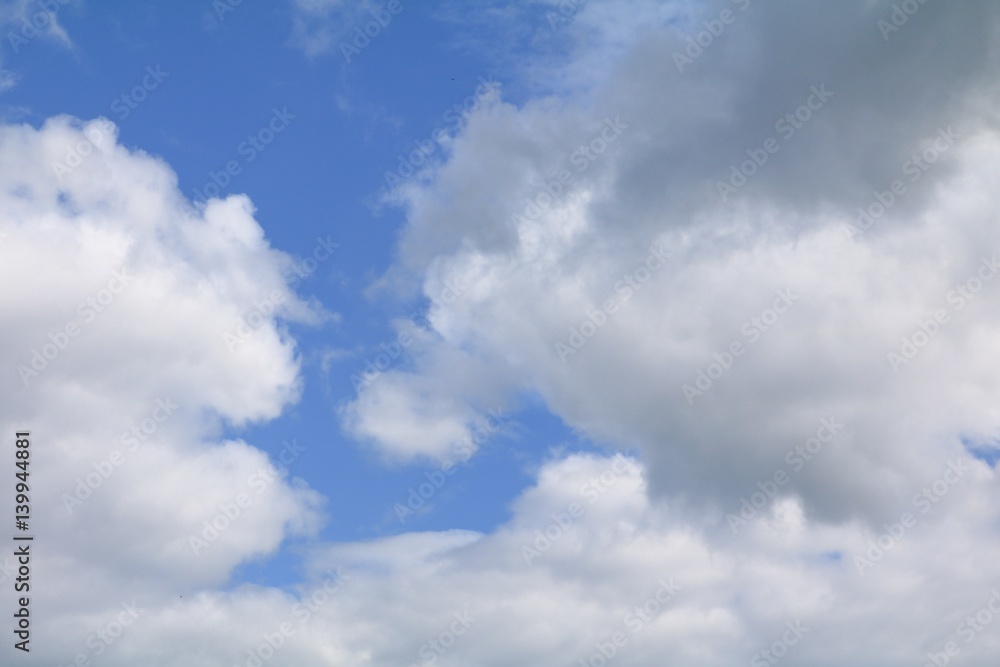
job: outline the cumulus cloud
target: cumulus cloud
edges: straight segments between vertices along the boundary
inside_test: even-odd
[[[911,508],[915,520],[891,535],[854,521],[828,527],[807,521],[797,500],[776,500],[735,535],[723,524],[714,529],[673,504],[652,503],[645,487],[647,471],[637,460],[619,456],[572,455],[548,462],[539,472],[536,484],[514,501],[512,519],[490,534],[462,531],[405,534],[376,541],[320,546],[309,556],[309,577],[287,591],[245,585],[228,592],[208,590],[180,599],[159,599],[145,606],[102,662],[121,666],[142,658],[156,665],[290,663],[309,666],[328,664],[477,664],[502,666],[534,661],[550,664],[659,664],[665,657],[688,664],[768,663],[767,654],[791,665],[834,665],[853,660],[868,665],[920,664],[926,652],[940,653],[949,641],[955,642],[964,663],[987,666],[1000,645],[974,616],[991,603],[997,560],[983,547],[983,535],[997,519],[996,474],[981,462],[970,462],[931,511]],[[103,627],[121,609],[66,619],[66,628],[76,632]]]
[[[807,516],[835,522],[858,516],[877,521],[896,513],[896,498],[912,480],[929,478],[948,456],[962,455],[967,438],[988,442],[995,434],[996,381],[982,371],[982,359],[993,359],[995,236],[993,214],[1000,143],[985,99],[996,99],[997,14],[981,5],[927,5],[884,40],[878,21],[891,18],[892,6],[880,2],[852,8],[809,2],[787,7],[716,1],[694,9],[677,5],[656,24],[640,11],[628,31],[590,3],[578,9],[567,29],[588,30],[611,65],[596,69],[589,87],[580,87],[569,69],[564,99],[534,98],[518,106],[500,101],[474,113],[445,165],[432,168],[425,183],[408,183],[397,192],[409,216],[395,269],[422,280],[439,349],[460,351],[489,370],[475,375],[481,390],[514,398],[524,390],[542,395],[553,412],[590,439],[616,446],[639,445],[650,465],[650,492],[721,510],[731,505],[814,436],[824,418],[842,423],[822,465],[808,466],[784,490],[803,499]],[[347,412],[376,422],[375,395],[393,396],[395,410],[428,404],[427,385],[438,386],[437,433],[442,446],[450,423],[468,418],[464,387],[440,378],[430,367],[387,376]],[[459,298],[445,305],[435,298],[446,283],[466,286]],[[704,24],[728,12],[721,34],[714,36]],[[969,36],[959,46],[943,47],[951,29]],[[929,84],[947,88],[948,95],[927,95]],[[387,450],[398,442],[369,432]],[[915,335],[920,354],[907,359]],[[926,324],[937,313],[948,322]]]
[[[275,417],[299,395],[298,359],[285,322],[319,323],[325,315],[296,297],[282,278],[292,258],[269,247],[244,195],[213,201],[198,210],[179,193],[175,175],[160,159],[119,146],[114,126],[104,119],[85,123],[59,116],[38,129],[20,124],[0,128],[0,178],[6,185],[0,197],[1,271],[8,286],[0,300],[6,323],[0,330],[3,349],[4,427],[8,432],[30,427],[36,442],[31,467],[37,548],[33,567],[50,581],[32,597],[35,611],[55,622],[44,625],[37,640],[55,656],[77,653],[59,633],[68,626],[90,627],[98,610],[183,592],[202,584],[226,582],[232,568],[252,557],[273,552],[288,535],[314,533],[322,518],[320,496],[274,467],[263,452],[242,441],[217,439],[222,424],[237,426]],[[227,537],[219,540],[205,522],[212,524]],[[258,311],[260,303],[271,303],[266,318]]]
[[[496,96],[474,113],[450,143],[448,158],[393,193],[408,215],[390,280],[416,279],[432,305],[403,362],[366,385],[339,413],[347,430],[391,460],[444,459],[486,422],[489,409],[536,395],[584,439],[636,455],[553,454],[495,530],[407,533],[356,543],[310,543],[303,580],[286,588],[226,585],[234,567],[277,549],[287,536],[316,534],[325,500],[270,462],[262,451],[219,430],[273,419],[301,393],[298,356],[288,323],[321,324],[328,314],[294,295],[282,277],[292,260],[269,244],[244,195],[194,206],[179,193],[174,173],[158,158],[120,146],[108,122],[52,118],[41,128],[7,125],[0,130],[0,272],[11,287],[0,294],[4,433],[32,425],[35,448],[36,571],[47,582],[32,601],[39,618],[36,664],[69,664],[82,655],[109,665],[368,664],[679,664],[913,665],[947,651],[972,667],[995,664],[997,482],[995,469],[969,452],[993,448],[997,431],[997,203],[1000,145],[996,124],[997,9],[977,3],[925,4],[888,34],[879,24],[893,12],[891,3],[719,3],[579,3],[555,26],[546,17],[563,3],[541,4],[536,39],[571,45],[568,54],[521,65],[549,92],[515,104]]]
[[[968,519],[959,527],[932,509],[907,530],[861,574],[854,560],[882,536],[856,521],[832,527],[809,523],[796,500],[777,501],[734,537],[727,527],[715,532],[677,506],[649,502],[643,465],[626,458],[574,455],[549,463],[539,472],[538,483],[516,500],[512,520],[491,534],[441,533],[402,536],[363,546],[338,546],[316,556],[316,567],[340,567],[351,577],[330,612],[344,628],[330,636],[356,660],[368,659],[377,664],[421,664],[420,658],[446,642],[451,613],[468,610],[476,622],[440,655],[443,664],[511,665],[528,660],[563,664],[602,663],[593,656],[615,652],[614,662],[630,665],[656,664],[666,657],[687,664],[746,664],[786,636],[787,624],[799,625],[801,637],[775,652],[789,665],[834,664],[850,659],[870,664],[917,664],[925,651],[938,651],[949,640],[956,640],[969,664],[986,664],[997,645],[989,633],[955,636],[957,626],[988,603],[992,564],[984,552],[976,552],[975,586],[953,568],[996,515],[986,498],[995,495],[995,474],[982,463],[971,464],[941,502]],[[350,615],[369,617],[360,600],[399,600],[398,610],[382,621],[406,641],[383,643],[372,640],[381,630],[352,628]],[[846,636],[856,638],[848,648],[841,639]]]

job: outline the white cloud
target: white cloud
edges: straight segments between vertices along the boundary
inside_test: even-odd
[[[60,13],[70,6],[78,5],[78,0],[50,0],[46,3],[35,0],[10,0],[0,7],[0,24],[8,29],[6,40],[10,48],[16,53],[27,43],[39,36],[58,43],[65,48],[73,48],[74,44],[59,19]]]
[[[9,71],[0,69],[0,94],[16,86],[18,79],[16,75]]]
[[[315,552],[310,559],[311,576],[291,593],[245,585],[233,591],[155,598],[102,661],[107,665],[132,664],[139,657],[157,665],[245,663],[253,651],[276,644],[271,664],[429,664],[511,665],[526,662],[577,664],[617,640],[614,662],[624,665],[658,665],[666,655],[696,665],[746,663],[784,636],[789,623],[801,633],[782,661],[786,665],[836,665],[847,661],[883,665],[921,664],[926,652],[941,652],[948,641],[957,642],[964,664],[988,666],[999,646],[992,631],[972,633],[964,619],[988,605],[998,569],[982,537],[997,519],[995,474],[977,462],[936,509],[920,517],[862,577],[852,559],[866,551],[879,534],[854,521],[834,526],[813,525],[802,517],[801,506],[790,500],[773,505],[734,538],[724,524],[713,526],[673,505],[652,504],[643,486],[644,467],[631,459],[577,455],[548,463],[540,470],[537,484],[516,500],[512,519],[490,535],[458,531],[411,534],[365,543],[335,545]],[[80,636],[114,617],[107,614],[66,619],[66,637]],[[537,551],[528,564],[524,549]]]
[[[641,447],[651,466],[650,488],[656,496],[683,495],[696,504],[726,509],[784,462],[785,453],[813,436],[822,417],[845,424],[822,464],[805,468],[788,486],[805,499],[807,516],[838,522],[860,514],[877,521],[892,515],[905,484],[930,476],[945,456],[962,453],[962,436],[994,436],[997,383],[980,369],[997,354],[990,282],[964,310],[947,300],[950,289],[974,276],[998,246],[993,217],[1000,139],[977,115],[986,94],[997,24],[994,12],[933,9],[906,28],[913,36],[886,46],[875,27],[878,12],[809,5],[809,19],[838,26],[820,38],[790,26],[790,12],[761,6],[749,7],[692,69],[680,74],[669,54],[687,44],[674,24],[634,26],[632,40],[606,76],[576,98],[531,100],[519,108],[501,102],[477,111],[428,185],[410,183],[400,191],[409,216],[395,273],[422,279],[439,350],[418,350],[424,358],[460,352],[475,373],[477,392],[513,398],[520,391],[536,392],[570,425],[597,441]],[[468,418],[467,385],[441,376],[439,366],[419,365],[368,388],[348,411],[370,424],[435,405],[438,424],[420,429],[420,450],[444,448],[449,423]],[[886,357],[940,308],[951,318],[925,352],[895,372]],[[851,240],[844,229],[898,178],[904,190],[868,233]],[[772,136],[779,146],[736,193],[721,199],[718,184]],[[922,55],[910,40],[933,39],[941,22],[971,29],[969,41],[946,54]],[[691,405],[682,391],[736,342],[744,351]],[[947,76],[957,95],[918,107],[903,101],[954,67],[963,74]],[[664,247],[673,256],[655,272],[643,268],[652,247]],[[446,283],[467,286],[450,305],[436,298]],[[864,72],[839,55],[857,50],[872,56]],[[400,449],[400,438],[369,431],[387,452]],[[772,322],[771,305],[789,289],[787,312]],[[393,409],[379,412],[375,396],[394,396]],[[561,170],[568,172],[564,193],[552,198]],[[785,120],[806,103],[807,123]],[[609,121],[625,128],[601,137]],[[556,347],[587,340],[579,351]],[[604,55],[620,52],[617,36]],[[611,300],[615,313],[595,312]],[[936,161],[912,160],[926,150]],[[709,18],[728,2],[704,9]]]
[[[4,183],[0,219],[3,290],[0,305],[9,322],[0,331],[0,341],[7,352],[0,379],[5,399],[4,429],[31,428],[34,439],[31,473],[36,556],[34,568],[50,582],[31,597],[38,613],[54,622],[39,628],[38,644],[71,649],[57,633],[71,614],[87,628],[96,610],[225,581],[233,567],[257,555],[273,552],[287,535],[314,532],[321,518],[318,494],[270,470],[266,454],[241,441],[219,441],[216,434],[223,423],[238,425],[275,417],[300,393],[295,349],[282,321],[319,322],[322,315],[294,296],[281,277],[292,258],[268,247],[246,196],[211,202],[199,212],[178,192],[175,175],[159,159],[120,147],[105,120],[83,124],[62,116],[40,128],[7,125],[0,130],[0,178]],[[231,353],[223,338],[261,298],[276,291],[282,296],[276,315],[266,319]],[[196,553],[188,537],[206,535],[204,524],[222,514],[229,514],[224,536]],[[82,146],[87,155],[82,164],[58,176],[54,164]]]
[[[990,627],[975,633],[967,618],[988,606],[996,580],[997,473],[964,451],[961,437],[991,442],[997,430],[998,309],[989,265],[998,242],[995,219],[1000,137],[983,109],[995,100],[996,13],[986,6],[927,5],[890,43],[883,41],[875,23],[890,7],[816,3],[775,8],[756,2],[683,74],[670,56],[687,43],[669,11],[629,13],[626,3],[587,4],[573,24],[599,36],[595,50],[573,52],[560,97],[489,105],[473,114],[443,166],[401,192],[409,213],[393,278],[415,277],[435,305],[407,360],[371,383],[343,413],[348,428],[389,458],[442,457],[495,407],[532,391],[583,437],[639,451],[642,460],[573,454],[547,461],[496,530],[406,534],[363,543],[312,545],[307,578],[291,590],[224,584],[236,565],[274,550],[287,535],[313,533],[322,518],[320,498],[302,483],[267,470],[265,454],[246,442],[220,439],[218,428],[275,418],[301,391],[296,350],[284,322],[319,323],[325,315],[291,294],[281,277],[291,258],[269,247],[248,199],[239,195],[196,210],[178,191],[174,174],[158,158],[121,148],[104,126],[65,119],[0,129],[0,274],[11,288],[0,293],[0,347],[11,352],[3,369],[4,433],[31,424],[35,440],[36,570],[46,582],[33,599],[38,662],[68,664],[80,653],[109,665],[241,665],[269,642],[274,664],[580,664],[619,634],[614,661],[621,665],[746,663],[775,645],[784,665],[914,665],[953,641],[969,667],[991,666],[1000,647]],[[825,83],[836,95],[726,202],[715,185],[776,131],[775,122]],[[962,134],[862,236],[849,239],[845,227],[896,179],[911,179],[906,163],[949,124]],[[164,398],[179,405],[140,448],[128,450],[120,436],[149,417]],[[269,297],[277,306],[231,351],[224,338]],[[95,472],[102,479],[70,517],[61,495]],[[928,342],[894,372],[887,356],[924,328]],[[188,538],[222,515],[223,534],[195,556]],[[689,403],[681,390],[714,362],[719,375]],[[93,142],[81,164],[58,174],[52,165]],[[116,618],[130,623],[103,654],[99,632],[116,630]],[[562,359],[556,343],[573,345],[573,329],[586,343]],[[617,118],[629,126],[612,142],[604,129]],[[671,254],[654,269],[647,261],[653,247]],[[345,580],[324,582],[325,572],[340,567]],[[808,628],[782,646],[788,626]],[[725,359],[735,341],[746,351]],[[962,283],[970,295],[948,297]],[[925,95],[934,84],[951,94]]]
[[[337,48],[335,42],[340,42],[371,9],[377,6],[366,0],[292,0],[294,6],[292,43],[304,52],[307,56],[314,57]]]

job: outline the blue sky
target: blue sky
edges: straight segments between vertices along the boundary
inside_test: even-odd
[[[592,665],[918,665],[959,657],[970,667],[996,664],[998,483],[997,295],[1000,10],[985,3],[686,0],[353,0],[193,1],[0,0],[0,257],[0,433],[31,430],[32,653],[3,643],[3,665],[227,665]],[[0,555],[3,609],[16,608],[11,550]],[[14,460],[16,445],[6,439],[0,461]]]
[[[319,535],[325,540],[348,541],[417,530],[451,529],[490,530],[509,517],[508,504],[530,481],[530,471],[546,458],[551,447],[581,449],[580,440],[540,405],[511,416],[482,455],[461,467],[420,513],[400,519],[394,509],[438,467],[431,463],[387,464],[340,430],[333,407],[356,394],[351,379],[395,337],[389,319],[426,311],[427,301],[416,296],[365,298],[365,287],[390,267],[402,215],[397,207],[374,204],[386,189],[386,172],[399,173],[399,160],[439,130],[454,131],[464,122],[457,109],[497,81],[498,62],[464,45],[463,31],[435,17],[435,8],[408,4],[370,45],[347,61],[339,49],[309,57],[296,48],[292,35],[293,7],[242,5],[217,12],[205,1],[173,5],[122,3],[64,7],[57,16],[74,38],[72,50],[43,37],[22,45],[12,62],[22,82],[4,99],[7,116],[36,125],[53,115],[67,114],[81,118],[107,117],[119,126],[121,144],[161,157],[176,171],[181,191],[193,201],[205,194],[249,194],[272,246],[302,260],[313,255],[319,238],[339,244],[336,254],[298,282],[298,293],[323,303],[340,318],[323,326],[294,326],[305,384],[302,399],[272,422],[225,430],[275,455],[290,439],[306,449],[288,468],[328,498],[328,523]],[[292,544],[247,568],[254,581],[279,584],[294,580],[300,562]],[[271,143],[248,144],[247,138],[267,127],[276,109],[294,116]],[[239,172],[220,190],[206,189],[206,184],[222,182],[228,162],[238,162]],[[323,354],[340,349],[345,354],[324,369]],[[145,79],[151,90],[132,95]]]

